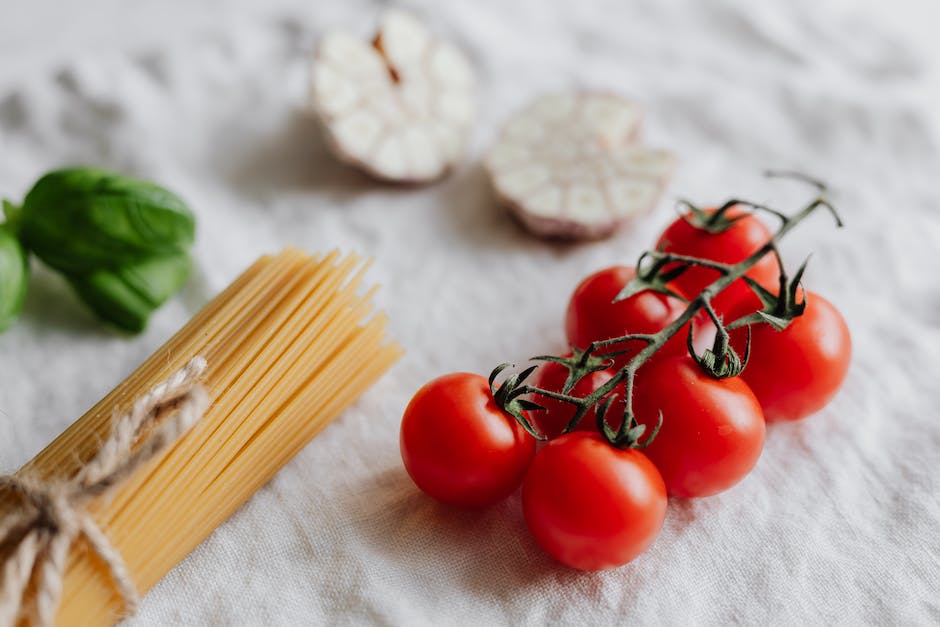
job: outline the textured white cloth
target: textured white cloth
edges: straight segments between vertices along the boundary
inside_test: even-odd
[[[260,14],[236,11],[243,3],[139,3],[154,23],[134,42],[108,14],[75,19],[102,34],[89,52],[73,50],[53,61],[43,48],[78,39],[14,12],[7,35],[35,55],[0,46],[0,192],[17,200],[46,168],[71,163],[95,164],[154,179],[180,192],[198,212],[197,272],[186,288],[156,315],[146,333],[129,339],[100,326],[59,279],[37,263],[22,321],[0,338],[0,473],[16,469],[126,375],[256,256],[292,243],[314,251],[340,246],[376,256],[372,278],[385,284],[380,297],[408,354],[394,369],[146,596],[134,624],[609,624],[919,624],[940,622],[940,383],[940,284],[936,275],[940,225],[940,48],[919,37],[937,14],[903,14],[854,2],[712,3],[689,1],[424,3],[416,6],[434,29],[467,49],[479,74],[480,117],[468,162],[449,178],[425,189],[380,186],[332,161],[303,107],[309,54],[316,37],[332,24],[370,33],[380,7],[369,2],[315,3],[281,0]],[[831,181],[847,227],[838,232],[822,214],[801,227],[783,248],[792,265],[814,250],[806,284],[841,307],[854,335],[854,357],[844,389],[828,408],[800,424],[772,426],[760,464],[743,483],[717,498],[671,502],[663,534],[649,551],[627,567],[597,574],[570,572],[544,555],[526,532],[517,495],[491,510],[469,513],[442,508],[416,490],[401,467],[396,430],[409,396],[430,377],[457,369],[484,373],[500,362],[563,349],[562,314],[568,295],[581,277],[608,264],[633,261],[673,215],[669,201],[679,195],[707,203],[739,195],[792,208],[807,196],[798,186],[761,180],[764,167],[796,168]],[[532,240],[496,208],[477,159],[504,119],[540,91],[573,86],[608,88],[636,97],[646,107],[645,141],[674,150],[682,161],[668,197],[649,219],[603,243],[563,246]],[[174,22],[172,6],[199,20]]]

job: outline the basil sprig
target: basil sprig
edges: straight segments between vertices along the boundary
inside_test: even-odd
[[[153,183],[91,168],[69,168],[51,172],[40,178],[26,196],[21,207],[11,209],[8,217],[24,247],[65,277],[82,300],[101,318],[125,330],[138,332],[144,329],[151,314],[181,287],[190,272],[190,251],[195,235],[195,220],[191,211],[177,195]]]

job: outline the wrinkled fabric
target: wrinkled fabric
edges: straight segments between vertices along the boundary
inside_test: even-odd
[[[311,250],[352,249],[377,258],[369,276],[384,285],[378,298],[407,354],[390,372],[152,590],[131,625],[460,624],[923,624],[940,622],[940,420],[940,286],[936,274],[940,227],[940,82],[940,50],[909,34],[929,13],[888,20],[886,9],[839,2],[740,3],[679,1],[418,3],[433,30],[466,49],[479,75],[479,116],[465,163],[439,184],[413,189],[375,183],[332,160],[306,108],[308,58],[317,37],[334,24],[369,36],[381,5],[363,1],[340,3],[279,2],[263,16],[241,18],[237,11],[164,44],[100,46],[34,72],[15,72],[16,58],[5,57],[0,102],[0,192],[17,201],[43,171],[64,164],[98,165],[158,181],[180,193],[198,214],[195,274],[182,292],[156,314],[145,334],[130,338],[99,325],[60,278],[36,263],[22,320],[0,338],[0,472],[12,472],[131,371],[258,255],[291,244]],[[853,362],[843,390],[826,409],[799,424],[771,425],[760,464],[742,483],[716,498],[671,501],[663,533],[650,550],[626,567],[594,574],[566,570],[541,552],[525,529],[518,494],[487,511],[459,512],[431,502],[412,485],[400,462],[397,424],[411,394],[425,381],[451,370],[487,373],[497,364],[564,349],[562,318],[568,296],[582,276],[613,263],[632,263],[671,219],[679,196],[708,205],[736,195],[796,211],[812,192],[795,183],[766,181],[759,173],[768,167],[799,170],[827,180],[847,226],[839,231],[823,213],[802,224],[781,247],[791,269],[813,252],[805,284],[839,306],[853,332]],[[645,107],[644,142],[674,150],[681,163],[663,201],[653,213],[607,241],[563,246],[532,239],[495,206],[479,157],[511,112],[542,92],[573,87],[612,90],[635,98]],[[202,10],[226,12],[218,2]]]

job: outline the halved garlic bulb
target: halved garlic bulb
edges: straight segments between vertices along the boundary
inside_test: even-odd
[[[591,239],[608,235],[624,222],[651,209],[658,199],[674,167],[674,159],[670,152],[646,148],[635,142],[642,113],[635,103],[616,95],[590,92],[574,92],[543,96],[512,116],[485,158],[485,165],[500,201],[510,209],[530,231],[540,236],[573,239]]]
[[[330,32],[323,38],[315,55],[312,82],[313,105],[325,129],[334,153],[339,159],[359,167],[377,178],[398,182],[429,182],[442,176],[463,156],[466,137],[475,115],[473,70],[461,52],[450,44],[433,38],[423,23],[410,14],[391,10],[382,19],[379,32],[371,44],[345,32]]]

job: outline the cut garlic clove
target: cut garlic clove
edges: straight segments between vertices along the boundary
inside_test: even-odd
[[[618,146],[635,138],[641,119],[639,108],[635,103],[620,98],[605,95],[583,100],[583,108],[578,119],[587,134],[593,134],[609,146]]]
[[[430,59],[430,73],[435,82],[457,87],[472,88],[474,81],[473,70],[462,54],[456,47],[444,42],[439,42],[432,52]]]
[[[334,141],[341,143],[350,156],[362,158],[370,154],[374,148],[382,132],[382,125],[380,120],[361,111],[354,111],[350,114],[338,119],[334,127]]]
[[[608,203],[601,189],[594,185],[576,184],[569,186],[565,208],[569,214],[588,224],[602,223],[610,218]]]
[[[312,77],[312,102],[337,158],[360,168],[377,178],[397,182],[428,182],[443,176],[464,155],[466,139],[476,111],[473,95],[474,72],[463,54],[453,46],[435,39],[420,20],[402,11],[390,11],[381,20],[379,32],[371,44],[343,32],[330,33],[323,38],[315,55]]]
[[[445,159],[449,162],[455,162],[461,157],[463,150],[463,138],[452,126],[435,121],[432,125],[433,131],[436,137],[437,146],[441,149]]]
[[[410,165],[410,170],[420,177],[434,176],[438,171],[438,165],[441,161],[441,156],[435,142],[434,134],[422,127],[415,127],[405,130],[402,134],[402,141],[406,157],[406,162]]]
[[[577,104],[578,100],[577,96],[573,94],[553,94],[545,97],[535,102],[532,109],[536,118],[544,120],[554,120],[561,119],[570,115]]]
[[[408,167],[406,161],[407,157],[403,145],[398,136],[391,136],[384,138],[375,153],[374,160],[374,167],[378,176],[392,180],[396,180],[407,175]]]
[[[662,177],[664,172],[670,173],[674,164],[674,158],[670,152],[662,150],[652,150],[639,147],[631,147],[617,152],[616,161],[619,171],[625,174],[630,174],[657,179]]]
[[[359,98],[359,94],[354,85],[344,77],[333,70],[330,66],[323,65],[316,68],[314,72],[314,86],[323,95],[320,104],[323,109],[333,114],[340,113],[355,106]]]
[[[430,34],[422,23],[413,15],[400,11],[393,11],[387,13],[383,18],[377,40],[380,48],[390,65],[394,67],[413,68],[417,69],[425,60],[428,49],[432,44]]]
[[[364,76],[378,77],[385,72],[385,65],[381,57],[374,48],[347,33],[337,32],[326,35],[320,47],[320,57],[334,68],[342,68],[341,75],[353,78],[360,78]]]
[[[548,186],[535,193],[531,196],[529,206],[532,212],[541,216],[549,216],[558,215],[562,209],[562,188],[558,186]]]
[[[607,183],[606,190],[611,202],[616,205],[626,206],[631,205],[650,206],[654,204],[660,192],[659,185],[653,181],[640,179],[630,180],[615,180]]]
[[[501,188],[508,190],[510,194],[522,196],[532,192],[537,192],[542,185],[551,182],[552,174],[545,166],[534,164],[523,168],[514,170],[501,175],[498,181]]]
[[[485,158],[485,165],[500,201],[510,209],[530,231],[540,236],[579,239],[597,238],[609,235],[621,224],[653,207],[674,168],[674,158],[668,151],[649,149],[634,143],[641,119],[639,107],[633,102],[611,94],[575,92],[543,96],[510,118]]]
[[[495,168],[501,170],[514,167],[524,163],[531,158],[532,152],[528,149],[516,143],[504,142],[496,146],[490,151],[488,159],[489,163]]]

